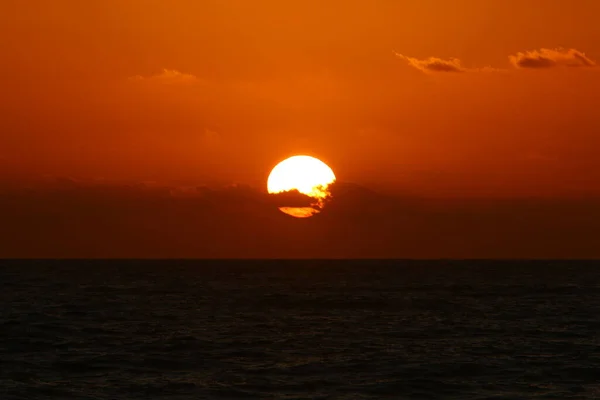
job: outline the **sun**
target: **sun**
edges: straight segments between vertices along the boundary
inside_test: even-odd
[[[304,155],[297,155],[282,161],[273,168],[267,180],[267,193],[283,195],[289,192],[292,196],[294,192],[297,196],[280,197],[290,203],[287,205],[278,207],[282,212],[300,218],[310,217],[321,211],[326,201],[330,196],[329,187],[336,179],[335,175],[328,165],[316,158]]]

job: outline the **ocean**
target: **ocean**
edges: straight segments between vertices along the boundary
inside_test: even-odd
[[[96,261],[84,260],[4,261],[0,261],[0,399],[381,399],[591,399],[600,398],[600,261],[524,261],[280,260],[232,260]]]

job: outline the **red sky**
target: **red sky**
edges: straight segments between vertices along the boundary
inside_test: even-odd
[[[373,1],[177,0],[53,0],[3,0],[0,6],[0,181],[15,186],[41,185],[51,177],[72,177],[83,185],[117,181],[129,186],[151,181],[170,187],[212,185],[246,184],[262,192],[271,167],[289,155],[303,154],[315,155],[332,166],[338,178],[391,196],[433,199],[464,198],[463,206],[477,200],[538,198],[558,205],[600,198],[600,118],[596,117],[600,104],[600,2],[593,0],[541,0]],[[591,250],[600,240],[596,228],[582,221],[562,229],[588,233],[566,246],[563,256],[597,255],[572,246],[588,239]],[[518,253],[500,244],[491,252],[464,250],[460,255],[510,255]],[[580,208],[556,208],[545,219],[580,220],[564,216]],[[0,255],[28,255],[25,246],[17,253],[0,250]],[[485,227],[492,237],[497,222],[489,221]],[[25,233],[36,228],[36,222],[20,227]],[[427,227],[435,228],[437,219],[428,217]],[[365,229],[377,226],[363,221],[360,226]],[[544,256],[543,250],[528,252],[522,253]],[[364,254],[389,254],[372,249]],[[70,255],[69,245],[59,254]],[[430,254],[451,254],[438,249]]]

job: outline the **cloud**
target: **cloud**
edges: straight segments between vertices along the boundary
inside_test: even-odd
[[[519,52],[515,55],[510,55],[509,59],[512,65],[517,68],[543,69],[557,67],[592,67],[597,66],[595,62],[589,58],[581,51],[574,49],[564,49],[562,48],[550,49],[543,48],[538,50]]]
[[[150,81],[165,84],[184,84],[195,83],[199,81],[197,77],[191,74],[183,73],[177,70],[171,69],[163,69],[160,73],[153,75],[149,76],[145,76],[137,75],[129,79],[135,81]]]
[[[405,56],[396,52],[393,52],[396,56],[406,61],[411,66],[424,72],[449,72],[453,73],[462,72],[466,72],[465,68],[461,66],[461,61],[456,58],[451,58],[446,60],[435,57],[431,57],[421,60],[411,57]]]
[[[294,189],[290,191],[286,191],[279,193],[269,195],[272,203],[278,207],[311,207],[315,201],[314,199]]]
[[[283,197],[299,206],[304,205],[302,197],[294,192],[273,197],[261,189],[245,185],[233,185],[223,188],[161,186],[154,182],[142,182],[138,184],[96,183],[65,178],[23,189],[6,189],[0,197],[0,257],[83,258],[415,258],[491,258],[498,257],[521,258],[596,258],[600,256],[596,232],[600,226],[600,219],[588,217],[600,215],[600,203],[595,199],[556,200],[548,199],[503,200],[475,199],[453,202],[443,199],[425,201],[419,198],[386,196],[355,184],[335,184],[332,201],[318,216],[300,221],[276,209]]]

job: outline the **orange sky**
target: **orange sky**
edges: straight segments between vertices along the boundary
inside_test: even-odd
[[[0,156],[15,168],[32,174],[153,180],[232,181],[262,184],[269,168],[289,154],[310,153],[327,160],[342,179],[395,190],[431,195],[461,195],[578,194],[600,191],[600,162],[594,150],[599,144],[600,120],[595,115],[600,99],[600,67],[580,67],[514,68],[508,57],[521,52],[562,47],[583,52],[591,61],[600,60],[600,3],[594,0],[560,1],[535,0],[525,1],[330,1],[325,5],[318,1],[177,0],[30,1],[7,0],[0,7],[0,49],[2,56],[0,119]],[[422,71],[397,54],[418,60],[459,58],[463,72]]]
[[[382,192],[428,198],[592,198],[600,195],[600,119],[597,115],[600,105],[600,2],[596,0],[453,0],[343,0],[320,1],[238,0],[30,0],[3,0],[0,4],[0,182],[61,177],[75,177],[79,182],[118,181],[130,184],[151,181],[172,185],[248,184],[263,191],[269,170],[279,161],[294,154],[311,154],[330,164],[340,181],[356,183]]]

